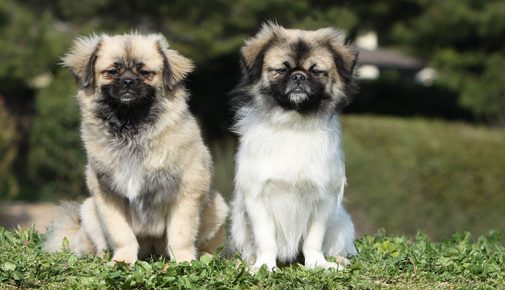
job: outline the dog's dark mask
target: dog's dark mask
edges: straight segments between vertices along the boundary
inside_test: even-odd
[[[264,95],[273,98],[276,104],[287,110],[294,110],[300,113],[309,113],[317,111],[325,100],[329,100],[332,98],[325,93],[325,86],[321,82],[316,75],[317,73],[310,68],[309,70],[304,69],[301,65],[302,60],[306,58],[311,52],[311,48],[307,43],[302,40],[298,40],[290,45],[292,58],[295,60],[295,67],[291,67],[288,61],[284,63],[284,68],[278,71],[282,76],[261,87],[260,92]],[[272,39],[263,49],[256,59],[252,69],[256,68],[256,72],[251,74],[249,79],[251,83],[259,80],[261,73],[261,69],[263,66],[263,59],[268,49],[275,45],[276,40]]]
[[[357,54],[354,49],[342,41],[341,32],[330,28],[314,31],[312,36],[305,40],[306,31],[298,30],[295,34],[273,23],[267,23],[256,36],[248,40],[242,48],[241,60],[242,80],[232,92],[234,109],[238,110],[246,106],[258,106],[270,111],[275,111],[280,108],[297,112],[302,114],[325,113],[330,113],[345,106],[355,91],[355,86],[353,82]],[[322,53],[321,57],[314,58],[314,63],[306,62],[315,53]],[[256,96],[259,90],[262,100],[258,104]],[[279,64],[277,60],[285,60],[284,67]],[[323,60],[325,63],[315,63]],[[275,47],[276,51],[270,52]]]
[[[110,103],[114,103],[119,106],[124,106],[129,107],[153,102],[155,98],[155,89],[146,84],[139,78],[135,76],[130,71],[125,72],[126,77],[122,76],[120,78],[116,78],[111,84],[101,86],[102,94]]]
[[[323,84],[309,73],[301,69],[293,68],[295,69],[287,69],[283,77],[275,81],[271,82],[269,87],[264,87],[260,89],[263,94],[272,96],[281,107],[287,110],[295,110],[300,113],[308,113],[317,110],[323,101],[331,98],[325,93]]]
[[[120,75],[114,78],[110,84],[101,86],[102,98],[98,99],[97,116],[108,123],[111,128],[118,133],[122,133],[126,130],[131,132],[136,133],[140,125],[155,120],[152,113],[156,100],[156,92],[154,88],[143,81],[141,77],[137,75],[130,70],[127,70]]]

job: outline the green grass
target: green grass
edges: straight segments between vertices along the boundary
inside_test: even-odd
[[[129,289],[133,288],[148,289],[162,288],[185,289],[260,289],[264,288],[277,289],[337,289],[354,287],[363,288],[407,288],[426,289],[441,288],[464,289],[486,288],[490,289],[505,288],[505,249],[498,233],[493,232],[473,240],[467,233],[455,234],[451,239],[438,243],[430,242],[425,235],[419,234],[412,240],[402,237],[389,237],[382,232],[364,237],[357,241],[359,255],[352,258],[352,264],[343,271],[308,270],[298,264],[285,267],[271,274],[262,269],[255,275],[249,274],[246,267],[239,259],[203,258],[190,264],[186,263],[176,264],[163,259],[155,259],[151,261],[138,261],[134,267],[124,265],[108,266],[107,261],[96,257],[78,258],[68,253],[63,253],[50,255],[42,252],[40,247],[44,237],[33,230],[23,231],[10,231],[0,228],[0,288],[26,288],[107,289]]]
[[[502,216],[505,212],[505,130],[452,122],[414,118],[401,118],[354,115],[346,115],[341,118],[348,184],[346,189],[345,202],[354,220],[359,233],[374,233],[380,228],[385,228],[389,234],[405,234],[413,238],[419,229],[435,240],[448,239],[453,232],[468,231],[476,236],[484,234],[493,229],[505,232],[505,220]],[[234,144],[231,139],[224,142],[213,144],[212,148],[215,158],[215,185],[228,197],[233,189]]]

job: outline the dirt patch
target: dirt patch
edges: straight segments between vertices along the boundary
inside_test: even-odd
[[[40,232],[46,232],[46,230],[53,218],[55,204],[46,202],[42,203],[5,202],[1,202],[0,205],[0,226],[10,229],[17,228],[18,226],[24,229],[34,226],[35,229]]]

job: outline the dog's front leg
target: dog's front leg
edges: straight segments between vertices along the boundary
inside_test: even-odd
[[[256,249],[256,260],[252,270],[257,271],[262,265],[266,265],[269,271],[273,271],[276,266],[276,261],[278,252],[277,245],[275,224],[273,218],[266,208],[263,200],[257,196],[246,197],[245,201],[246,205],[246,210],[252,226]]]
[[[122,262],[133,265],[138,260],[138,255],[139,245],[129,221],[123,200],[121,198],[113,196],[108,196],[99,190],[95,195],[96,206],[98,214],[114,252],[112,259],[113,263],[118,262]]]
[[[172,206],[168,215],[167,228],[167,250],[170,258],[178,262],[196,260],[197,251],[195,245],[198,233],[200,222],[200,210],[201,196],[181,196]]]
[[[322,249],[329,217],[333,208],[333,202],[324,200],[326,201],[321,202],[317,210],[314,214],[305,240],[303,244],[303,249],[302,249],[305,261],[305,266],[309,268],[319,267],[326,268],[343,269],[336,263],[328,262],[324,256]]]

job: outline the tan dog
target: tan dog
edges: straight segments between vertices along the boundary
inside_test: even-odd
[[[186,103],[188,96],[182,81],[193,68],[191,61],[169,47],[164,37],[158,34],[142,35],[136,33],[115,36],[103,35],[76,39],[71,51],[63,58],[63,64],[71,69],[80,85],[77,96],[82,116],[81,132],[88,158],[86,173],[87,184],[92,196],[81,205],[71,203],[61,207],[43,248],[50,253],[61,250],[62,241],[66,236],[71,251],[77,254],[100,254],[107,249],[113,250],[112,260],[133,264],[138,258],[151,254],[168,255],[177,261],[189,261],[201,254],[210,253],[220,246],[225,236],[224,225],[229,208],[220,194],[210,189],[211,175],[211,157],[202,140],[199,128]]]

